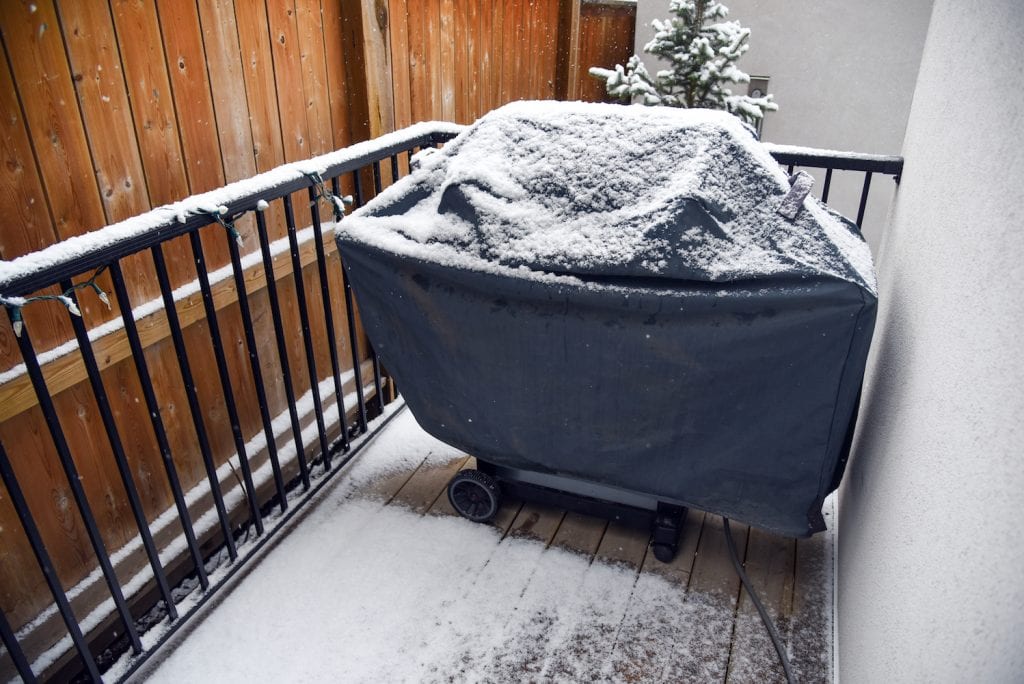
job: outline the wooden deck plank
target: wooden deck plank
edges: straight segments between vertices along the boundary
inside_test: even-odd
[[[823,681],[828,680],[832,658],[832,625],[831,612],[833,575],[830,543],[824,533],[807,539],[800,539],[796,541],[794,594],[788,641],[792,664],[797,681]]]
[[[688,613],[686,588],[692,572],[706,516],[705,512],[689,509],[683,523],[679,548],[675,557],[670,563],[663,563],[655,559],[653,553],[647,552],[627,610],[607,660],[616,680],[632,682],[667,681],[662,675],[671,662],[680,657],[663,651],[663,643],[685,643],[690,639],[691,631],[690,625],[679,620],[677,616]],[[666,581],[679,589],[667,603],[650,602],[647,597]]]
[[[507,535],[511,528],[513,522],[519,514],[525,504],[521,500],[509,497],[504,497],[497,513],[491,524],[495,527],[503,531],[503,534]]]
[[[649,534],[646,530],[616,522],[610,522],[608,525],[595,556],[595,560],[614,565],[620,565],[639,571],[644,562],[649,543]]]
[[[425,514],[443,494],[444,489],[448,482],[470,457],[463,456],[439,465],[428,463],[420,466],[415,473],[401,488],[390,503],[402,505],[420,514]]]
[[[427,512],[431,515],[440,516],[458,517],[459,515],[449,501],[447,494],[447,487],[448,481],[445,481],[437,494],[436,498]],[[476,468],[476,462],[474,458],[470,457],[465,459],[462,464],[456,472]]]
[[[608,524],[607,520],[574,512],[567,512],[552,541],[551,547],[564,549],[579,553],[589,558],[593,558],[601,542]]]
[[[686,603],[693,616],[689,637],[680,643],[675,652],[675,657],[661,674],[660,679],[668,681],[724,681],[726,676],[740,583],[731,562],[723,532],[723,519],[718,515],[706,514],[689,582]],[[748,531],[746,526],[732,523],[732,532],[740,557],[745,551]]]
[[[510,527],[509,537],[532,539],[548,544],[552,541],[565,515],[564,511],[551,507],[529,502],[524,504]]]
[[[792,592],[794,576],[794,554],[797,541],[752,528],[748,539],[745,567],[749,580],[781,634],[786,634],[792,603]],[[740,596],[727,678],[728,683],[751,682],[785,682],[785,675],[766,629],[748,592],[743,587]]]

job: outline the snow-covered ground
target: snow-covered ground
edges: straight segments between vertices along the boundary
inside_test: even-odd
[[[763,630],[759,622],[736,618],[736,598],[690,591],[667,576],[607,563],[528,539],[502,535],[498,529],[447,516],[421,515],[381,497],[379,484],[413,471],[421,462],[438,467],[464,455],[424,434],[408,411],[402,412],[325,492],[315,507],[190,634],[145,677],[154,682],[231,681],[419,682],[426,681],[705,681],[726,679],[720,652],[723,635],[747,631],[758,644]],[[733,658],[729,681],[761,681],[779,676],[773,652],[763,644]],[[802,650],[820,651],[821,633],[801,638],[796,627],[797,642],[790,646],[801,662],[825,663],[830,655]],[[816,607],[815,615],[826,615],[824,606]]]

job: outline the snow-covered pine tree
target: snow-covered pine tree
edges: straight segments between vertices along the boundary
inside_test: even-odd
[[[753,125],[762,118],[764,111],[778,110],[771,94],[756,98],[745,95],[733,95],[726,84],[749,82],[749,75],[737,68],[735,61],[749,49],[747,41],[751,31],[735,21],[724,21],[729,9],[721,3],[710,0],[671,0],[670,12],[675,16],[665,21],[654,20],[655,37],[644,48],[644,52],[660,57],[670,63],[670,68],[659,71],[652,77],[637,55],[632,56],[625,67],[617,64],[614,69],[594,67],[589,70],[590,74],[605,81],[607,92],[614,97],[644,104],[694,108],[724,109]]]

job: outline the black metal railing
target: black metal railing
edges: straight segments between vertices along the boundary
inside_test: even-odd
[[[457,125],[421,125],[290,168],[258,192],[224,189],[199,198],[136,233],[125,235],[115,226],[105,230],[113,239],[91,241],[76,250],[53,248],[0,266],[0,292],[12,325],[20,330],[17,347],[102,576],[110,606],[99,619],[83,620],[73,608],[10,460],[35,458],[31,453],[9,454],[0,442],[0,476],[52,598],[50,620],[62,620],[66,635],[59,644],[31,644],[31,629],[10,624],[0,611],[0,635],[7,654],[0,653],[0,678],[17,673],[28,682],[40,677],[100,679],[105,668],[119,661],[110,678],[125,679],[218,591],[358,450],[380,420],[390,382],[372,350],[364,355],[351,287],[342,272],[344,314],[351,369],[343,373],[328,269],[339,267],[325,248],[319,206],[323,198],[336,203],[344,185],[352,190],[356,207],[366,202],[364,186],[371,181],[374,193],[381,192],[387,162],[392,182],[398,179],[416,149],[443,144],[458,132]],[[41,292],[53,292],[54,285],[62,292],[81,360],[125,495],[151,577],[128,593],[106,547],[67,438],[32,339],[32,328],[20,313]],[[74,314],[82,282],[94,284],[97,272],[109,276],[123,330],[142,392],[184,543],[176,558],[169,559],[143,506],[132,466],[132,455],[120,434],[86,322]],[[167,323],[205,481],[209,496],[206,509],[198,512],[178,472],[124,272],[125,258],[147,254],[152,263]],[[184,236],[195,265],[194,291],[199,293],[227,424],[213,425],[202,409],[191,354],[163,246]],[[232,374],[206,259],[212,231],[221,231],[226,242],[248,363],[248,375]],[[865,173],[856,224],[862,221],[873,174],[900,175],[903,159],[773,147],[770,151],[783,166],[825,169],[822,199],[827,202],[834,171]],[[300,330],[296,335],[285,327],[286,302],[276,284],[274,257],[286,248],[270,241],[266,208],[276,201],[283,216]],[[239,493],[230,498],[224,491],[210,434],[215,429],[228,429],[241,474]],[[257,340],[246,280],[247,268],[262,268],[274,339]],[[311,220],[316,269],[302,265],[294,193],[305,193]],[[264,359],[275,356],[287,407],[275,418],[267,396]],[[255,394],[260,426],[256,434],[245,435],[236,400],[240,393]],[[258,248],[244,258],[236,239],[235,220],[252,214]],[[308,395],[297,396],[289,349],[299,344],[307,373]],[[260,483],[252,453],[255,442],[270,472]],[[144,628],[164,621],[160,637],[142,645]],[[214,520],[206,530],[196,530],[196,514],[211,512]],[[325,345],[329,351],[329,368],[318,369],[316,350]],[[310,305],[318,299],[323,309],[320,319]],[[308,269],[314,285],[310,292],[303,274]],[[344,391],[348,375],[355,392]]]
[[[73,250],[60,245],[0,266],[0,291],[27,376],[103,579],[110,609],[85,619],[73,607],[76,591],[67,590],[28,501],[11,459],[37,459],[36,453],[10,453],[0,442],[0,477],[53,601],[48,619],[62,621],[67,635],[56,643],[33,643],[34,624],[18,628],[0,611],[0,677],[100,679],[105,669],[120,658],[113,679],[124,679],[193,614],[356,453],[381,420],[391,384],[372,350],[363,350],[351,287],[342,273],[344,307],[339,307],[329,287],[329,270],[340,266],[327,247],[319,209],[321,200],[338,201],[343,185],[352,188],[356,207],[367,201],[364,185],[371,177],[375,194],[382,189],[382,162],[390,163],[392,181],[398,179],[415,150],[444,143],[456,134],[451,126],[420,126],[278,171],[275,182],[254,192],[230,186],[164,212],[143,229],[125,236],[124,225],[100,230]],[[65,306],[82,366],[103,427],[151,578],[129,592],[101,532],[94,501],[90,500],[45,372],[34,344],[31,317],[22,314],[42,298]],[[126,337],[173,504],[173,512],[184,538],[183,551],[174,556],[157,543],[152,517],[144,510],[130,452],[116,420],[93,345],[95,340],[79,311],[79,294],[90,288],[108,299],[97,283],[100,275],[109,279],[120,327],[115,332]],[[125,258],[149,254],[195,437],[195,448],[205,476],[209,507],[215,516],[214,530],[197,530],[198,511],[180,474],[147,353],[126,275]],[[216,368],[220,394],[227,424],[213,424],[200,405],[200,392],[191,361],[197,350],[188,344],[164,247],[177,237],[186,239],[196,266],[193,287],[202,296],[203,320]],[[232,373],[206,257],[220,230],[226,242],[249,374]],[[262,269],[274,340],[257,340],[236,222],[253,215],[258,246],[247,263]],[[267,214],[275,202],[283,214],[295,297],[285,302],[277,286]],[[241,477],[241,501],[227,502],[210,435],[216,429],[230,430]],[[276,426],[266,389],[264,357],[275,355],[287,406]],[[316,267],[302,262],[295,192],[307,199]],[[261,435],[244,433],[237,400],[242,392],[256,397]],[[336,331],[336,312],[345,309],[351,369],[344,373]],[[308,376],[298,383],[288,358],[290,345],[301,345]],[[254,439],[270,468],[272,485],[261,489],[254,462]],[[144,647],[141,636],[146,626],[167,621],[160,638]],[[285,329],[284,311],[294,304],[301,326],[298,336]],[[295,387],[308,385],[309,412],[300,416]],[[317,368],[317,349],[328,348],[329,369]],[[346,377],[355,383],[354,398],[345,389]],[[287,464],[280,455],[286,448],[293,457]],[[306,289],[311,281],[318,297]],[[364,387],[364,371],[372,376]]]
[[[791,175],[797,167],[824,169],[825,177],[819,197],[823,203],[828,204],[834,171],[851,172],[860,172],[864,174],[855,222],[858,228],[862,227],[867,205],[873,174],[892,176],[895,182],[899,183],[903,167],[903,158],[898,156],[875,155],[778,145],[766,143],[765,147],[780,164],[786,167]]]

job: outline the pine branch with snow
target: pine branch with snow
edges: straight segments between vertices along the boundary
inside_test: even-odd
[[[632,56],[625,67],[618,65],[613,69],[594,67],[589,70],[590,75],[605,81],[607,92],[614,97],[636,103],[689,108],[705,108],[726,110],[752,125],[762,118],[765,111],[776,111],[778,107],[770,94],[756,98],[745,95],[734,95],[726,85],[749,82],[750,76],[736,66],[736,61],[749,49],[748,40],[751,31],[735,21],[725,21],[729,9],[721,3],[710,0],[672,0],[669,10],[674,15],[671,19],[654,21],[655,36],[644,48],[644,52],[659,57],[670,65],[652,76],[637,55]]]

